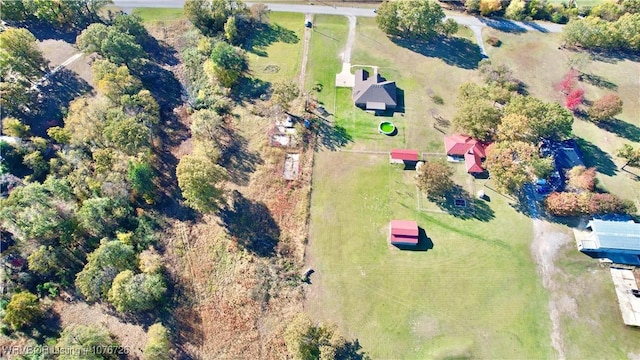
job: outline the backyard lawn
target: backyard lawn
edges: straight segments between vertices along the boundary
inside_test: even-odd
[[[547,295],[542,287],[529,251],[529,242],[532,230],[530,220],[513,209],[503,197],[486,188],[491,201],[483,216],[477,219],[463,220],[447,214],[417,211],[416,189],[410,172],[389,164],[387,156],[337,152],[320,154],[315,162],[313,187],[310,256],[316,260],[317,275],[313,277],[314,285],[321,289],[321,297],[311,294],[307,302],[308,311],[319,318],[337,322],[349,336],[357,337],[366,351],[374,358],[445,358],[454,357],[509,358],[515,354],[524,358],[547,358],[553,355],[549,343],[549,322],[547,312]],[[390,219],[415,219],[434,245],[432,249],[425,251],[402,251],[388,245],[388,223]],[[462,186],[467,180],[457,176]]]

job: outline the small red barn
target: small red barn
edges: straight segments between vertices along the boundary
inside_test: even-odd
[[[419,160],[419,156],[418,151],[414,150],[404,149],[392,149],[390,152],[390,163],[397,163],[402,164],[406,162],[416,162]]]
[[[467,172],[472,174],[485,172],[482,166],[482,161],[486,156],[486,144],[467,135],[459,134],[444,137],[445,148],[447,155],[456,158],[463,158],[466,166]]]
[[[419,231],[418,227],[417,222],[413,221],[401,220],[391,220],[390,225],[390,232],[389,239],[391,244],[396,245],[404,246],[409,245],[414,246],[418,244],[419,235]]]

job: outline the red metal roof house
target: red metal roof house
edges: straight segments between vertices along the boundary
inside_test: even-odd
[[[415,162],[419,161],[419,156],[418,151],[414,150],[404,149],[391,149],[390,154],[390,163],[397,163],[402,164],[406,162]]]
[[[447,155],[453,157],[464,158],[467,172],[473,174],[482,173],[485,171],[482,165],[482,161],[486,156],[486,144],[467,135],[459,134],[444,137],[445,148]]]
[[[390,243],[394,245],[405,246],[409,245],[414,246],[418,244],[419,235],[419,231],[418,227],[417,222],[413,221],[401,220],[391,220],[390,225],[390,233],[389,237]]]

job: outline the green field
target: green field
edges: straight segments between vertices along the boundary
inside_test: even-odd
[[[183,9],[179,8],[135,8],[132,13],[141,17],[143,21],[147,22],[152,21],[167,21],[183,19],[184,17],[184,13]]]
[[[336,321],[349,336],[357,337],[372,358],[438,358],[467,357],[490,358],[550,358],[553,354],[549,344],[549,321],[546,312],[547,296],[541,285],[528,249],[532,223],[528,218],[515,212],[501,196],[486,189],[492,201],[480,219],[462,220],[446,214],[418,212],[415,184],[410,172],[388,164],[387,156],[336,152],[324,153],[317,157],[314,176],[312,201],[311,256],[317,259],[317,286],[322,287],[322,296],[307,307],[313,314],[324,320]],[[402,251],[388,245],[388,223],[390,219],[416,219],[433,243],[433,249],[426,251]]]
[[[270,19],[269,29],[261,32],[256,35],[253,48],[247,52],[250,62],[250,71],[252,75],[269,82],[280,81],[295,81],[300,69],[302,53],[302,44],[304,29],[304,15],[291,13],[272,13],[268,14]]]

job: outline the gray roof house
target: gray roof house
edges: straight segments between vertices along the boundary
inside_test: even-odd
[[[594,258],[609,258],[612,262],[620,264],[640,266],[640,224],[632,221],[608,221],[597,219],[589,221],[587,228],[591,230],[584,235],[576,238],[578,250]]]
[[[367,110],[382,111],[395,110],[397,103],[397,89],[394,81],[388,81],[376,72],[372,77],[367,70],[359,69],[355,73],[355,83],[352,95],[355,105],[360,108]]]

